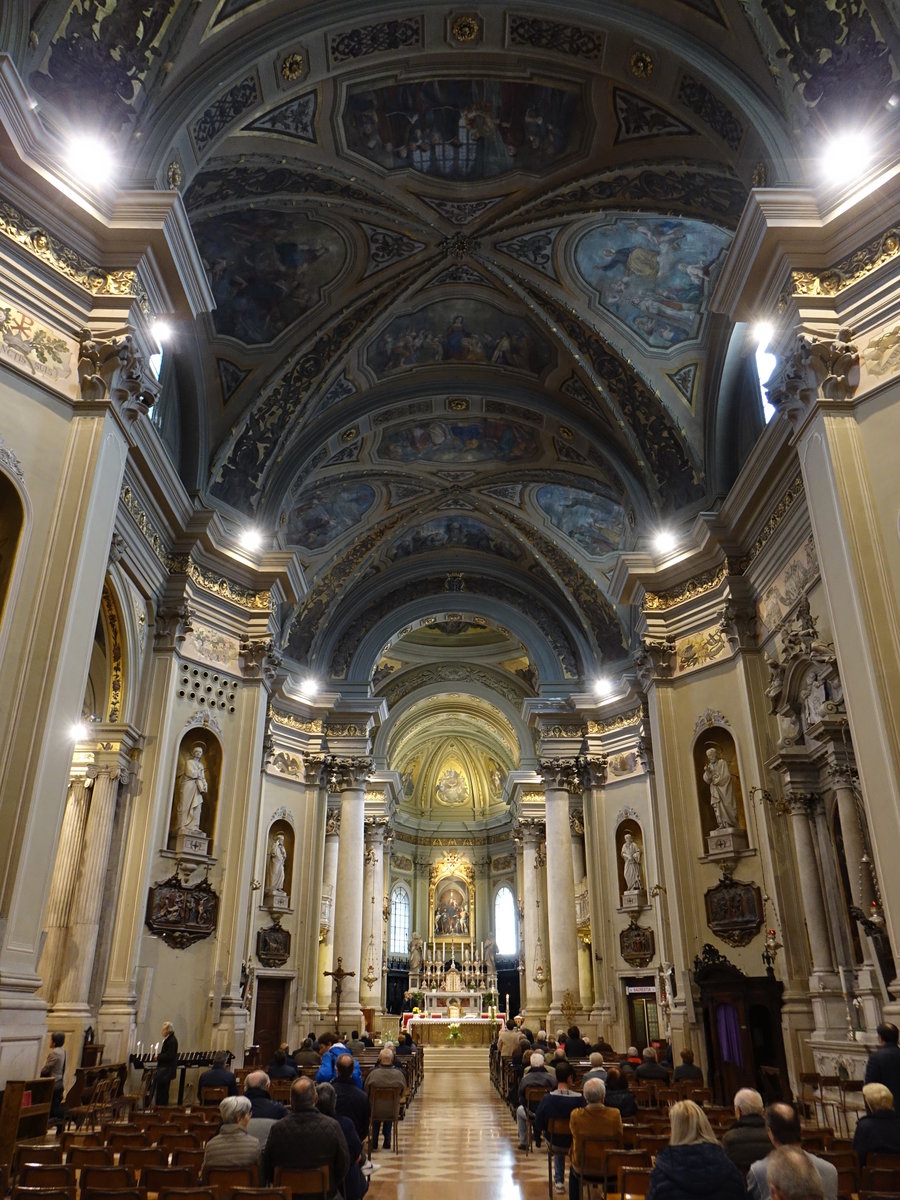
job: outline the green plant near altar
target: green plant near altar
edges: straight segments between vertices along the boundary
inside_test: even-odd
[[[460,1023],[459,1021],[452,1021],[449,1025],[447,1039],[450,1044],[453,1045],[457,1044],[461,1039],[462,1033]]]
[[[497,1004],[497,994],[492,991],[486,991],[482,993],[482,1000],[485,1007],[489,1007]]]

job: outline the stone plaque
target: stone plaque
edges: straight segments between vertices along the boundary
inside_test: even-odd
[[[165,880],[154,885],[149,889],[145,921],[151,932],[161,937],[168,946],[181,949],[211,935],[216,930],[219,897],[206,879],[191,887],[185,887],[176,873]]]
[[[705,900],[708,926],[720,939],[732,946],[745,946],[760,932],[763,921],[763,906],[760,888],[752,883],[741,883],[726,875],[716,886],[705,893]]]
[[[639,926],[632,917],[630,925],[620,933],[620,952],[623,959],[630,965],[637,967],[646,967],[652,960],[655,953],[655,940],[653,930]]]
[[[257,937],[256,951],[257,957],[263,966],[272,967],[282,966],[288,959],[290,954],[291,939],[290,932],[276,924],[270,927],[258,930]]]

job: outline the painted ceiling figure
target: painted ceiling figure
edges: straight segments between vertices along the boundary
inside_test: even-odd
[[[449,806],[458,806],[466,803],[469,797],[469,785],[464,775],[455,768],[451,767],[446,769],[440,777],[435,789],[436,799],[442,804]]]

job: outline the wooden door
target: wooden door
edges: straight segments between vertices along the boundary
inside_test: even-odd
[[[254,1041],[259,1047],[259,1060],[264,1069],[283,1040],[284,1020],[284,1012],[288,980],[268,977],[256,977],[256,1006],[254,1032]]]

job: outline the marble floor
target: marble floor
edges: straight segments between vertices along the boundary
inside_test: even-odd
[[[399,1154],[379,1149],[373,1158],[378,1168],[371,1176],[368,1200],[544,1200],[548,1197],[546,1155],[541,1151],[528,1156],[517,1150],[516,1122],[489,1082],[487,1047],[425,1047],[425,1079],[399,1129]]]

